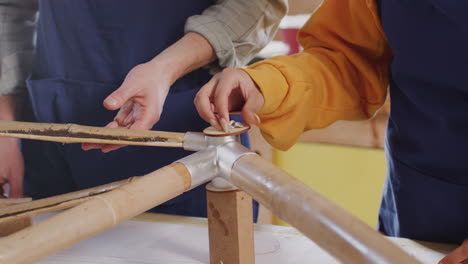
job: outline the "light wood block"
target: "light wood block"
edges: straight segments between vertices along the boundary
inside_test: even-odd
[[[210,188],[207,191],[208,217],[209,242],[210,252],[210,264],[251,264],[255,263],[253,224],[252,198],[245,193],[239,190],[222,191],[218,192]]]

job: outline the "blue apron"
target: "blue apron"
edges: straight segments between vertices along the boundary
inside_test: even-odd
[[[107,111],[102,105],[104,99],[119,87],[126,75],[134,66],[146,62],[183,36],[184,24],[189,16],[200,13],[215,1],[211,0],[194,1],[188,0],[154,1],[149,0],[40,0],[39,5],[40,15],[38,27],[36,59],[32,74],[27,83],[31,104],[29,120],[40,122],[63,123],[74,123],[93,126],[104,126],[114,118],[116,112]],[[106,154],[96,150],[86,152],[82,151],[79,144],[66,145],[35,141],[23,141],[23,151],[26,165],[25,180],[25,194],[34,198],[41,198],[104,184],[133,176],[143,175],[169,164],[191,153],[176,148],[128,147]],[[206,70],[200,69],[180,79],[171,87],[171,91],[167,98],[160,121],[154,126],[153,130],[181,132],[192,131],[201,131],[208,126],[198,115],[193,103],[193,99],[199,88],[211,78]],[[154,209],[155,212],[195,216],[206,216],[205,188],[201,186]]]
[[[394,55],[391,65],[390,80],[390,89],[392,106],[387,133],[387,146],[386,150],[389,168],[389,172],[384,190],[379,219],[379,229],[389,235],[424,240],[447,242],[461,242],[468,237],[468,52],[468,1],[453,0],[380,0],[380,10],[383,27]]]

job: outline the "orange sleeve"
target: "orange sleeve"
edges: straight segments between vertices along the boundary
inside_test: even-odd
[[[301,53],[290,56],[275,57],[255,64],[245,70],[258,85],[265,98],[265,103],[259,114],[262,120],[260,127],[263,135],[274,147],[285,150],[292,146],[302,133],[307,130],[325,127],[338,120],[360,120],[372,117],[385,101],[388,83],[388,69],[391,58],[391,53],[380,24],[375,1],[371,0],[324,0],[323,4],[313,15],[299,33],[299,40],[304,49]]]

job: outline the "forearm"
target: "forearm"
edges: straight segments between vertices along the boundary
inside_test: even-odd
[[[25,80],[30,73],[33,61],[34,51],[33,39],[35,27],[35,22],[37,10],[37,1],[33,0],[0,0],[0,96],[18,94],[24,93],[26,87]]]
[[[338,120],[357,120],[371,117],[384,102],[388,80],[388,66],[392,55],[377,19],[377,9],[365,1],[345,0],[327,0],[312,17],[300,32],[299,39],[304,48],[304,52],[292,56],[278,57],[262,61],[253,65],[246,70],[259,87],[265,99],[265,103],[259,114],[262,120],[260,127],[265,138],[273,145],[281,149],[288,149],[305,130],[323,128]],[[348,9],[343,9],[344,2]],[[360,17],[354,17],[358,12]],[[335,17],[340,17],[338,23]]]
[[[171,84],[186,74],[203,66],[215,60],[216,58],[214,50],[208,41],[202,36],[196,33],[189,32],[185,36],[166,49],[149,62],[150,65],[154,65],[156,67],[163,67],[163,70],[169,74],[167,76]]]
[[[0,120],[5,120],[12,121],[17,120],[20,118],[22,105],[24,99],[23,96],[19,95],[3,95],[5,96],[0,96]]]
[[[217,62],[209,65],[211,69],[216,71],[226,67],[238,67],[245,66],[263,47],[269,43],[276,33],[280,22],[287,12],[287,0],[217,0],[215,4],[204,10],[202,14],[193,16],[188,19],[185,28],[185,32],[195,32],[205,37],[210,43],[216,52]]]

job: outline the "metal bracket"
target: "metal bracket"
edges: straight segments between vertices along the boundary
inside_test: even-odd
[[[192,177],[191,189],[211,180],[215,188],[222,189],[231,189],[236,188],[232,185],[231,178],[231,172],[234,164],[241,156],[254,153],[240,144],[240,135],[220,136],[207,136],[202,133],[187,132],[185,136],[184,141],[184,149],[198,152],[176,161],[185,165],[189,171]]]

